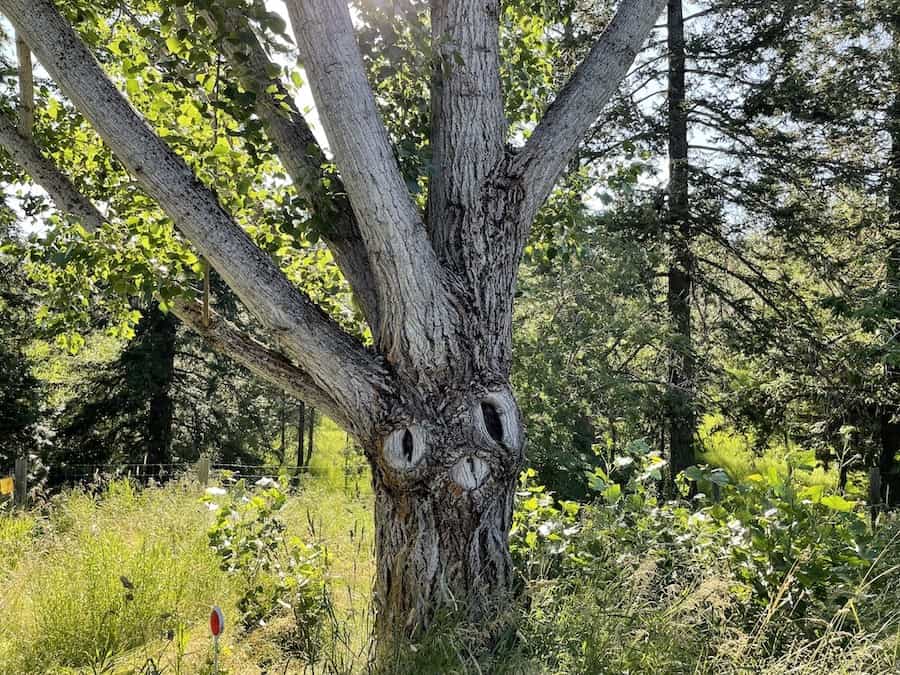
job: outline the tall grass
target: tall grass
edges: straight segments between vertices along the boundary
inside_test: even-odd
[[[211,672],[211,643],[206,626],[209,607],[217,604],[225,610],[227,624],[220,663],[226,673],[370,673],[374,547],[371,486],[357,454],[346,452],[346,436],[327,421],[318,431],[311,469],[279,515],[286,527],[285,535],[321,544],[326,551],[328,588],[326,640],[316,667],[306,667],[290,650],[292,616],[287,613],[245,632],[238,629],[236,582],[210,547],[206,533],[214,518],[198,486],[186,481],[140,490],[126,481],[113,482],[95,494],[73,491],[30,513],[0,513],[0,674],[100,672],[123,673],[151,672],[150,663],[168,673],[202,674]],[[589,565],[569,564],[561,552],[559,565],[522,567],[522,594],[509,610],[505,632],[440,616],[430,632],[397,652],[388,672],[400,674],[596,674],[761,673],[766,675],[851,673],[873,675],[900,673],[900,533],[881,553],[847,599],[838,604],[809,607],[801,617],[788,600],[796,594],[798,581],[788,573],[783,590],[763,607],[731,573],[724,557],[686,536],[665,536],[646,525],[625,537],[609,525],[612,509],[600,504],[579,514],[577,544],[591,553]],[[742,441],[716,436],[721,456],[746,449]],[[487,654],[474,653],[473,645],[483,644],[486,631],[494,637]],[[760,470],[759,458],[746,455],[747,472]],[[671,511],[673,522],[691,515],[685,507]],[[900,522],[886,518],[883,528],[900,532]]]
[[[0,511],[0,581],[12,571],[32,544],[32,538],[37,531],[37,520],[30,514],[17,512],[13,513]]]
[[[209,545],[207,532],[214,518],[198,485],[185,480],[159,488],[138,489],[129,481],[114,481],[92,493],[76,490],[58,496],[32,513],[0,513],[0,673],[21,674],[59,672],[134,672],[151,662],[185,674],[210,671],[211,643],[205,626],[210,606],[220,605],[231,625],[223,638],[222,666],[229,672],[257,672],[268,663],[291,667],[282,644],[288,632],[283,621],[274,621],[246,635],[236,632],[238,590]],[[281,514],[287,528],[285,535],[324,544],[332,599],[329,646],[324,658],[332,672],[353,672],[368,663],[373,549],[371,486],[364,465],[357,452],[347,452],[346,435],[326,419],[318,428],[310,472],[302,477],[300,489]]]
[[[183,486],[149,489],[138,493],[130,483],[114,481],[99,498],[78,491],[55,499],[42,525],[41,537],[32,539],[32,548],[21,555],[0,586],[0,673],[45,673],[60,668],[102,669],[110,666],[120,654],[150,641],[174,635],[186,626],[203,620],[212,604],[228,604],[232,593],[205,538],[208,517],[195,492]],[[0,530],[8,529],[15,518],[0,518]]]

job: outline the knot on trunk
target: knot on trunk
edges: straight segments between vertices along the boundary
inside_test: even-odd
[[[424,430],[420,425],[412,424],[410,426],[392,431],[385,439],[383,445],[384,459],[391,468],[400,471],[409,471],[413,469],[422,461],[426,451],[426,438]]]
[[[476,428],[484,439],[502,447],[516,451],[521,451],[523,434],[521,421],[515,401],[511,393],[505,389],[486,393],[472,411],[472,418]]]
[[[469,455],[456,462],[450,470],[450,479],[457,485],[465,490],[473,490],[481,486],[487,478],[490,472],[490,468],[487,462],[477,456]]]

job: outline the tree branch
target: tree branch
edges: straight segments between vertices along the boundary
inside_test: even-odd
[[[525,194],[523,219],[528,223],[549,194],[567,164],[573,157],[578,145],[597,119],[633,62],[642,44],[646,39],[663,7],[663,0],[622,0],[615,16],[549,108],[547,112],[513,162],[511,173],[520,178]]]
[[[58,169],[54,163],[46,158],[30,137],[23,136],[6,114],[0,114],[0,145],[16,163],[25,169],[34,181],[48,193],[58,210],[75,218],[87,231],[92,232],[100,228],[105,219],[96,207],[78,191],[68,178]]]
[[[338,264],[351,286],[374,334],[378,333],[378,308],[373,275],[357,223],[340,181],[329,175],[334,187],[328,191],[323,187],[324,169],[327,159],[305,119],[279,78],[270,76],[271,62],[244,15],[237,8],[214,8],[200,13],[211,30],[227,33],[221,44],[244,88],[255,94],[255,109],[276,149],[299,194],[307,199],[311,211],[331,226],[323,234]]]
[[[485,178],[503,155],[507,126],[504,112],[499,67],[499,0],[431,0],[432,47],[434,52],[431,96],[432,120],[431,138],[432,168],[428,192],[428,227],[432,243],[441,261],[463,276],[471,266],[465,245],[475,239],[466,229],[481,226],[481,197]]]
[[[457,348],[458,321],[448,288],[448,280],[427,237],[423,223],[405,185],[377,109],[355,38],[348,7],[343,0],[289,0],[287,4],[294,31],[320,116],[344,182],[365,243],[377,286],[379,309],[382,317],[380,334],[376,336],[378,347],[388,360],[402,368],[448,368]]]
[[[198,181],[185,162],[156,135],[109,80],[91,53],[49,0],[0,0],[0,10],[8,17],[46,69],[144,189],[159,205],[248,307],[274,335],[281,348],[307,372],[321,389],[330,391],[347,416],[372,417],[381,406],[381,393],[387,376],[384,367],[356,339],[346,333],[301,291],[294,287],[274,263],[221,207],[212,192]]]
[[[210,322],[204,320],[202,303],[179,298],[172,305],[171,312],[206,340],[213,348],[234,360],[265,380],[322,409],[338,423],[357,434],[367,433],[355,416],[351,416],[305,372],[294,365],[283,355],[271,350],[212,311]],[[34,141],[19,134],[4,115],[0,115],[0,145],[31,175],[32,179],[50,194],[57,209],[79,219],[86,231],[93,233],[103,225],[106,220],[93,204],[51,161],[44,157]]]
[[[357,415],[350,416],[306,373],[295,366],[283,355],[270,349],[226,320],[215,312],[211,312],[209,324],[204,322],[202,304],[181,299],[173,304],[171,312],[201,337],[213,348],[246,368],[264,380],[284,390],[293,396],[321,409],[338,424],[352,433],[364,436],[371,432],[369,428],[360,425]]]

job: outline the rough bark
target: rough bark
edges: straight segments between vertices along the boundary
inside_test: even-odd
[[[0,112],[0,146],[10,155],[11,159],[26,170],[34,182],[42,187],[50,196],[58,210],[69,215],[79,222],[87,231],[92,232],[100,228],[104,221],[103,215],[75,189],[71,182],[56,166],[53,162],[45,158],[29,136],[22,135],[14,122]]]
[[[401,636],[415,634],[428,624],[437,608],[448,607],[464,612],[474,620],[491,621],[511,588],[512,568],[508,545],[515,482],[523,462],[521,418],[510,391],[505,388],[473,395],[434,402],[445,407],[438,424],[422,422],[394,432],[367,451],[373,467],[376,508],[376,549],[377,567],[375,588],[379,642],[388,649]]]
[[[650,32],[664,5],[664,0],[623,0],[612,20],[570,80],[556,98],[518,155],[513,166],[513,175],[520,175],[526,194],[522,219],[530,223],[537,210],[543,203],[590,128],[596,121],[635,59],[639,49]]]
[[[487,176],[503,156],[507,125],[504,114],[500,77],[498,24],[500,8],[499,0],[431,0],[432,45],[434,52],[431,98],[432,116],[431,144],[432,166],[428,195],[428,228],[434,248],[442,263],[450,267],[461,277],[471,275],[470,282],[475,280],[484,263],[484,250],[474,245],[478,234],[470,230],[483,221],[481,198]]]
[[[236,361],[255,374],[297,396],[314,402],[328,412],[329,416],[356,434],[370,433],[369,425],[358,425],[357,418],[344,415],[341,407],[306,373],[290,362],[283,354],[273,351],[212,311],[208,321],[201,303],[176,298],[172,306],[172,312],[187,325],[206,339],[208,344]],[[87,232],[94,233],[103,225],[106,219],[89,199],[81,193],[66,175],[44,156],[33,140],[18,133],[14,125],[4,116],[0,114],[0,146],[21,166],[26,170],[35,182],[47,191],[59,211],[78,220]]]
[[[317,383],[282,354],[268,347],[239,329],[230,322],[213,312],[209,324],[203,322],[203,309],[200,302],[181,301],[173,305],[172,312],[211,346],[264,380],[283,389],[293,397],[300,398],[325,410],[333,420],[356,435],[364,436],[371,433],[369,425],[357,426],[358,415],[348,417],[343,415],[341,407],[337,406],[329,393],[319,387]]]
[[[667,13],[669,64],[668,69],[668,123],[669,177],[668,196],[669,234],[673,258],[668,273],[667,303],[673,336],[670,346],[668,381],[669,473],[671,480],[694,462],[695,414],[693,406],[694,366],[691,327],[691,303],[694,262],[691,246],[692,228],[689,201],[689,173],[687,127],[687,113],[685,103],[685,45],[682,0],[668,0]]]
[[[379,333],[377,296],[369,260],[357,224],[340,179],[335,176],[328,176],[334,186],[328,191],[322,186],[327,159],[305,119],[280,79],[271,77],[271,62],[245,17],[235,8],[213,8],[202,14],[211,29],[232,36],[241,36],[240,40],[225,38],[221,43],[243,86],[255,94],[255,109],[276,149],[299,194],[305,197],[312,216],[322,222],[323,236],[353,291],[374,334]]]

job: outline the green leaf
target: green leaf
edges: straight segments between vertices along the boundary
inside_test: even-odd
[[[50,98],[48,101],[46,110],[49,117],[54,120],[57,120],[59,115],[60,105],[58,100],[54,98]]]
[[[230,148],[227,142],[224,137],[220,137],[213,148],[212,153],[215,156],[219,157],[229,154]]]
[[[621,497],[622,493],[622,489],[619,484],[613,483],[606,488],[602,493],[603,497],[608,503],[613,504],[617,503]]]
[[[853,510],[856,504],[838,495],[831,495],[821,499],[820,503],[835,511],[842,512],[848,512]]]
[[[683,475],[689,480],[693,481],[697,481],[702,480],[705,476],[703,471],[700,467],[696,466],[689,466],[683,471]]]
[[[722,486],[728,485],[731,481],[727,473],[723,469],[717,468],[708,473],[707,478],[709,481],[717,485]]]

